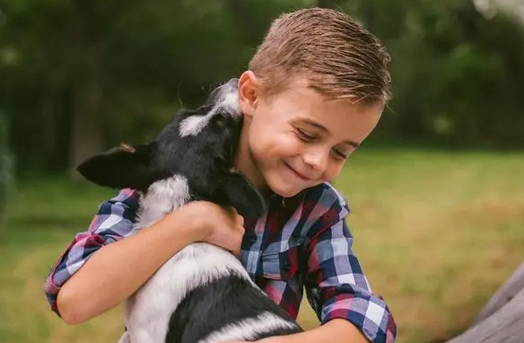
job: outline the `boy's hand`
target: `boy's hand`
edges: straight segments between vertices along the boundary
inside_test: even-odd
[[[239,255],[242,239],[245,231],[244,226],[244,219],[232,208],[224,208],[211,202],[203,201],[195,201],[184,206],[189,210],[195,222],[197,230],[199,231],[196,241],[203,241],[223,248],[230,251],[236,255]]]
[[[265,343],[278,343],[285,342],[287,336],[276,336],[272,337],[268,337],[254,342]],[[253,343],[253,341],[229,341],[225,343]]]

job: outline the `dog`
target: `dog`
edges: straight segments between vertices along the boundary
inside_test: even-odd
[[[211,201],[223,206],[232,206],[244,217],[257,218],[265,213],[265,202],[261,195],[243,175],[234,170],[233,163],[237,149],[242,123],[242,115],[238,108],[237,80],[233,79],[214,90],[204,104],[195,110],[182,109],[151,143],[132,146],[121,146],[87,159],[77,169],[85,178],[99,185],[118,189],[133,188],[139,192],[140,197],[136,223],[133,232],[149,226],[166,214],[191,201],[200,200]],[[170,259],[126,302],[126,331],[120,342],[141,343],[215,343],[236,340],[254,341],[267,337],[302,332],[301,328],[285,310],[268,298],[251,279],[239,260],[231,253],[219,247],[205,243],[194,243],[185,247]]]

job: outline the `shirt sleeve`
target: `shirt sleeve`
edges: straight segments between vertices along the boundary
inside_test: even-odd
[[[346,319],[359,328],[370,341],[376,343],[390,343],[396,340],[396,325],[391,313],[383,299],[373,294],[359,262],[352,250],[353,239],[344,220],[350,210],[345,203],[338,201],[319,218],[310,230],[311,234],[306,248],[307,272],[305,282],[308,299],[322,324],[336,318]]]
[[[132,230],[135,217],[138,206],[138,195],[135,190],[125,189],[120,191],[117,196],[101,204],[87,231],[78,233],[62,254],[60,258],[48,275],[44,285],[44,292],[52,310],[59,315],[56,302],[58,293],[61,287],[73,274],[79,270],[92,255],[102,247],[108,244],[115,242],[128,235]]]

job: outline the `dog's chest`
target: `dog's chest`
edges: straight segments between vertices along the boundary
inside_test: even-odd
[[[177,174],[169,178],[158,181],[154,183],[148,188],[147,193],[141,197],[140,206],[137,215],[138,217],[135,226],[135,232],[151,225],[167,214],[187,203],[191,198],[190,192],[187,179],[182,175]]]
[[[126,323],[131,337],[136,337],[136,342],[163,342],[167,331],[170,317],[179,304],[191,290],[218,279],[229,275],[233,272],[238,275],[242,275],[246,280],[250,280],[249,276],[238,260],[231,254],[218,247],[205,243],[194,243],[187,246],[165,263],[145,284],[135,295],[128,300],[126,308]]]

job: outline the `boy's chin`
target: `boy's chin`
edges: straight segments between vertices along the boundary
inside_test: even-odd
[[[287,184],[281,181],[277,181],[271,182],[273,180],[268,180],[268,185],[271,190],[276,194],[284,198],[289,198],[293,197],[306,188],[297,187],[296,185]]]

